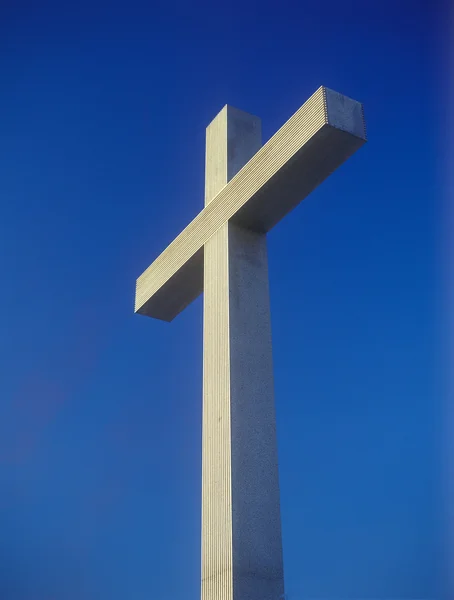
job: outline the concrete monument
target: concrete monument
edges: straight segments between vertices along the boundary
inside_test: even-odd
[[[224,107],[206,130],[205,207],[137,280],[135,312],[166,321],[170,321],[204,291],[203,372],[202,525],[202,600],[278,600],[284,592],[280,507],[274,399],[266,233],[367,140],[361,103],[321,86],[265,145],[261,146],[261,124],[258,118],[229,106]]]

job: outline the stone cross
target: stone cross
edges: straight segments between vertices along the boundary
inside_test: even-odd
[[[284,593],[281,525],[272,360],[272,351],[266,233],[366,141],[362,104],[321,86],[263,147],[261,141],[261,124],[259,118],[226,105],[208,127],[206,136],[205,207],[137,280],[135,312],[169,322],[203,292],[203,423],[202,472],[202,600],[278,600]]]

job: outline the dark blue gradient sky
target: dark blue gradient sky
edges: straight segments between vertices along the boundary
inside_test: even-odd
[[[290,600],[317,598],[424,598],[436,595],[440,560],[437,480],[439,399],[437,358],[438,229],[435,186],[437,150],[433,133],[436,110],[432,70],[433,18],[425,1],[325,2],[124,3],[120,7],[94,1],[76,6],[8,3],[0,7],[0,263],[2,283],[0,302],[0,598],[4,600],[195,600],[199,598],[202,344],[202,301],[198,300],[170,325],[133,315],[134,280],[203,206],[205,127],[226,102],[261,117],[265,142],[322,83],[365,103],[369,143],[269,234],[269,250],[286,581]]]

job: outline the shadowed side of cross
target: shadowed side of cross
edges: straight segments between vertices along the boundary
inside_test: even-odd
[[[135,312],[165,321],[170,321],[203,292],[204,244],[229,220],[251,231],[266,233],[358,149],[367,141],[362,104],[327,88],[321,86],[281,128],[216,195],[182,232],[136,281]]]

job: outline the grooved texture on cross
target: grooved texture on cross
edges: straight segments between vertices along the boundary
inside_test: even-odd
[[[275,420],[266,234],[247,230],[231,222],[225,222],[204,245],[204,339],[203,378],[202,523],[202,600],[277,600],[284,592],[277,450]],[[260,122],[257,118],[226,106],[207,129],[206,184],[206,204],[211,202],[212,198],[258,149],[261,143]]]
[[[251,157],[240,152],[232,163],[237,167],[246,155],[248,161],[231,179],[213,192],[209,186],[209,200],[206,206],[184,230],[137,280],[135,311],[159,319],[170,321],[203,291],[203,259],[204,245],[229,219],[240,226],[258,232],[267,232],[364,143],[366,139],[362,104],[321,86],[261,149]],[[227,160],[219,157],[216,166],[220,174],[227,169]],[[227,130],[225,124],[219,122],[216,127]]]

